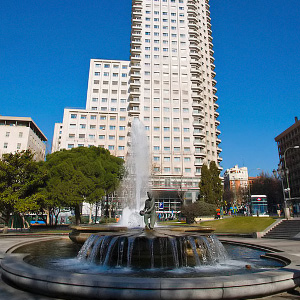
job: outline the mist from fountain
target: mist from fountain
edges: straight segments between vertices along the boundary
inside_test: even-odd
[[[132,123],[130,134],[131,140],[131,144],[129,156],[126,162],[126,169],[127,175],[122,184],[122,193],[124,195],[124,207],[119,225],[131,228],[143,226],[143,220],[139,214],[144,204],[142,200],[146,199],[146,194],[148,190],[149,182],[149,145],[143,123],[138,119],[134,119]]]

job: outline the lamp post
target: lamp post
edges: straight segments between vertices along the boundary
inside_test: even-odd
[[[282,157],[283,159],[284,170],[281,164],[278,165],[278,169],[277,171],[280,177],[282,182],[282,186],[284,199],[284,206],[285,218],[288,219],[290,218],[290,212],[288,207],[287,206],[286,192],[288,192],[288,200],[292,199],[291,198],[291,195],[289,181],[289,170],[286,165],[286,154],[288,150],[293,149],[299,149],[300,147],[299,145],[294,145],[296,146],[288,147],[284,152]],[[285,190],[283,181],[284,176],[286,177],[287,187]]]

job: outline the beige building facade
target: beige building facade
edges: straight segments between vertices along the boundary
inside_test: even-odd
[[[47,139],[46,137],[31,118],[27,117],[22,117],[0,116],[0,157],[6,153],[14,153],[18,151],[31,150],[34,154],[34,159],[38,161],[45,159],[46,145]]]
[[[169,191],[184,190],[187,199],[195,201],[203,164],[215,161],[220,168],[221,157],[219,124],[218,101],[216,85],[209,0],[132,0],[131,40],[130,47],[130,61],[91,60],[86,105],[86,110],[65,109],[63,122],[55,126],[52,151],[90,145],[104,146],[115,155],[126,159],[130,142],[130,127],[133,119],[138,118],[144,124],[148,138],[151,156],[151,179],[152,189]]]

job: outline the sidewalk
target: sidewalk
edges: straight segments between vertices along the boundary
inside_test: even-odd
[[[288,240],[257,239],[248,238],[244,238],[220,237],[220,240],[236,241],[246,243],[250,243],[258,245],[263,245],[272,248],[280,249],[286,251],[294,255],[300,256],[300,241]],[[50,298],[45,296],[39,295],[34,294],[20,290],[7,284],[0,279],[0,300],[54,300],[61,300],[58,298]],[[29,241],[43,240],[45,237],[14,236],[7,237],[0,235],[0,260],[1,260],[5,252],[12,247],[19,244]],[[286,292],[271,296],[260,298],[258,299],[269,300],[283,300],[300,299],[300,289],[299,287],[292,291]],[[49,240],[49,237],[45,238]],[[1,274],[1,267],[0,272]]]

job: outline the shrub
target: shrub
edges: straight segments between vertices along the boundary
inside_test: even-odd
[[[184,205],[181,210],[182,215],[186,217],[186,223],[190,224],[193,223],[194,223],[194,219],[197,217],[204,216],[213,215],[215,214],[216,206],[212,204],[204,202],[205,201],[199,201],[186,205]]]

